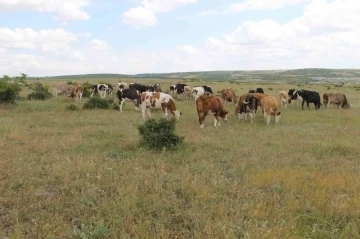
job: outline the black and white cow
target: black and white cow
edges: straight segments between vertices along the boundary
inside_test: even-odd
[[[210,86],[205,85],[203,86],[205,93],[207,93],[205,92],[213,94],[212,90]]]
[[[107,91],[108,89],[108,85],[106,84],[95,84],[91,86],[91,88],[92,92],[90,97],[93,97],[94,94],[98,94],[101,98],[105,98],[106,96]]]
[[[121,89],[117,91],[117,97],[119,101],[119,109],[122,113],[122,107],[125,101],[130,102],[134,102],[136,111],[139,111],[139,107],[141,102],[141,95],[138,90],[132,89]]]
[[[298,91],[294,89],[290,89],[288,92],[288,96],[290,97],[288,103],[292,103],[296,100],[300,101],[301,103],[303,99],[299,94]]]
[[[299,97],[298,96],[302,97],[302,109],[303,109],[305,101],[309,110],[309,103],[314,103],[315,107],[316,110],[320,109],[321,102],[319,93],[315,91],[301,90],[302,91],[297,91],[291,96],[292,100],[295,100],[295,97]]]
[[[250,122],[253,123],[253,118],[256,114],[257,109],[259,104],[259,102],[258,98],[254,95],[249,94],[247,95],[246,95],[244,100],[243,101],[239,111],[240,115],[245,115],[245,120],[247,120],[247,116],[251,117],[250,118]]]
[[[109,87],[106,89],[106,93],[110,96],[112,96],[113,90],[113,86],[110,84],[105,84]]]
[[[175,90],[176,94],[183,94],[184,92],[184,87],[188,85],[185,84],[176,84],[175,86]]]
[[[175,89],[176,91],[176,85],[172,85],[169,87],[170,93],[170,95],[174,97],[176,93]]]
[[[134,89],[140,92],[140,94],[144,92],[149,91],[149,87],[148,85],[144,85],[136,83],[131,83],[133,84],[129,84],[129,89]]]

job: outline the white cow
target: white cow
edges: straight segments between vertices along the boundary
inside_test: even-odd
[[[192,94],[195,99],[196,102],[197,98],[201,96],[202,95],[204,95],[205,91],[203,87],[194,87],[192,90]]]
[[[164,118],[168,116],[168,112],[172,113],[176,118],[178,121],[181,114],[176,108],[175,106],[174,99],[168,94],[160,92],[143,92],[141,95],[141,106],[140,106],[142,113],[143,119],[145,119],[146,118],[145,113],[147,112],[148,116],[151,117],[150,110],[151,109],[162,109],[164,114]]]

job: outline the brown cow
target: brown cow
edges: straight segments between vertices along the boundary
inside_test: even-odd
[[[328,103],[329,98],[329,94],[331,93],[324,93],[323,96],[323,103],[326,108]]]
[[[202,129],[204,129],[204,121],[207,115],[207,114],[211,112],[214,116],[215,118],[214,122],[214,126],[216,129],[217,125],[221,126],[220,121],[219,123],[220,117],[224,119],[224,121],[227,121],[227,116],[228,112],[224,109],[222,104],[220,98],[217,97],[213,95],[200,95],[196,100],[197,114],[198,112],[200,127]]]
[[[336,104],[339,110],[339,106],[341,106],[341,108],[348,109],[350,108],[350,104],[349,104],[345,95],[341,93],[329,93],[329,102],[328,100],[329,105],[333,104],[333,109]]]
[[[278,94],[280,102],[283,108],[286,109],[287,105],[287,104],[290,100],[290,96],[289,96],[287,91],[282,90],[281,92],[280,90]]]
[[[225,103],[228,102],[233,102],[235,105],[236,103],[235,97],[236,99],[235,92],[233,90],[229,89],[223,89],[221,92],[221,96]]]
[[[278,123],[281,115],[281,112],[279,111],[278,102],[276,98],[272,96],[267,96],[263,98],[262,98],[260,102],[261,107],[264,114],[264,116],[265,122],[268,126],[270,122],[270,116],[273,115],[274,115],[275,121],[275,123]]]
[[[70,96],[69,94],[69,98],[75,98],[76,102],[80,103],[82,98],[83,93],[83,89],[82,85],[76,85],[72,90]]]

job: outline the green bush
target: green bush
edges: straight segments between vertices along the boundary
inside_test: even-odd
[[[27,99],[32,100],[43,100],[48,99],[52,97],[52,94],[49,92],[48,87],[44,87],[40,82],[37,82],[32,85],[31,86],[31,90],[32,88],[33,92],[27,95]]]
[[[20,86],[17,84],[8,83],[6,80],[1,79],[0,82],[0,104],[13,103],[15,103],[15,100],[19,98]]]
[[[82,84],[83,88],[83,95],[81,96],[86,97],[90,97],[92,91],[91,90],[91,86],[93,85],[87,82],[86,82]]]
[[[109,109],[109,104],[107,100],[106,99],[102,99],[98,97],[92,97],[94,98],[90,98],[84,105],[83,108],[86,109]]]
[[[175,133],[175,127],[176,121],[173,117],[170,121],[164,118],[157,120],[150,118],[142,125],[138,126],[138,130],[141,138],[140,145],[150,149],[156,150],[160,150],[175,149],[183,144],[184,137],[177,136]]]

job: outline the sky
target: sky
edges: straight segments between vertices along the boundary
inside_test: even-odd
[[[5,75],[16,76],[23,72],[33,77],[78,74],[105,73],[134,74],[148,73],[229,70],[257,70],[315,68],[360,68],[360,3],[356,0],[128,0],[0,0],[0,76]]]

